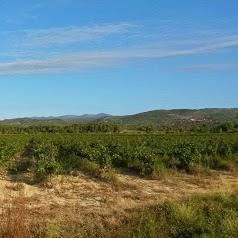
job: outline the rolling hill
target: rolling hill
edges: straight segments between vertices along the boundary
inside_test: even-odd
[[[152,124],[161,125],[180,124],[193,122],[208,123],[221,123],[229,121],[233,122],[238,123],[238,108],[208,108],[206,109],[183,109],[161,110],[157,110],[140,113],[132,115],[122,116],[114,116],[107,114],[103,113],[95,114],[85,114],[80,116],[74,115],[67,115],[56,117],[51,116],[47,117],[16,118],[12,119],[7,119],[0,121],[0,124],[7,125],[29,125],[46,124],[63,125],[69,123],[78,123],[95,122],[99,122],[106,123],[111,122],[130,125],[143,125]]]
[[[201,122],[206,123],[217,122],[222,123],[228,121],[238,122],[238,109],[236,108],[229,109],[225,108],[224,109],[220,108],[213,108],[211,109],[184,109],[162,110],[158,110],[150,111],[133,115],[124,116],[120,117],[114,117],[113,119],[117,122],[124,124],[159,124],[163,125],[174,124],[179,124],[191,122]]]

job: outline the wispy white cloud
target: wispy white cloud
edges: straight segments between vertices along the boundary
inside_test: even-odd
[[[177,34],[176,30],[170,32],[154,31],[145,27],[129,23],[115,23],[113,24],[107,24],[88,26],[74,26],[43,29],[38,29],[26,30],[18,32],[5,32],[0,33],[9,42],[7,50],[2,50],[0,54],[0,75],[37,74],[79,72],[83,70],[92,70],[96,68],[118,66],[125,63],[137,60],[158,59],[166,58],[192,56],[204,54],[211,54],[224,51],[227,52],[233,48],[238,48],[238,33],[234,32],[231,34],[222,34],[215,31],[200,32],[182,35]],[[216,66],[208,65],[201,65],[199,69],[206,68],[212,70]],[[90,51],[84,44],[88,44],[88,42],[93,43]],[[109,44],[103,44],[103,42],[110,38]],[[185,68],[181,70],[193,70],[192,68]],[[114,40],[120,42],[117,45]],[[148,33],[149,37],[144,37]],[[123,46],[119,44],[125,42]]]
[[[120,23],[118,24],[107,24],[103,25],[85,26],[75,26],[65,27],[53,28],[33,30],[27,30],[22,32],[22,39],[20,43],[24,46],[35,47],[45,47],[61,45],[65,46],[66,45],[74,44],[83,42],[88,41],[92,41],[107,37],[111,35],[118,34],[124,34],[128,32],[131,28],[136,27],[131,24],[127,23]]]
[[[83,26],[76,26],[60,27],[41,29],[32,29],[16,31],[4,31],[0,32],[0,55],[0,62],[2,57],[6,57],[14,59],[34,58],[49,57],[67,52],[78,52],[84,50],[89,43],[91,48],[104,48],[106,44],[105,43],[109,38],[110,40],[109,44],[115,45],[119,45],[128,38],[128,35],[135,32],[138,27],[133,24],[124,22],[124,23]]]
[[[180,71],[189,72],[193,72],[210,71],[214,71],[231,70],[238,70],[238,61],[235,62],[233,61],[229,62],[215,63],[206,64],[202,64],[192,65],[184,66],[176,68],[176,70]]]
[[[192,55],[211,53],[233,47],[238,47],[238,37],[233,36],[222,41],[218,41],[213,44],[211,43],[200,46],[187,49],[180,49],[174,50],[159,48],[146,48],[122,50],[104,51],[97,51],[76,53],[72,54],[60,55],[54,57],[37,60],[23,60],[7,63],[0,63],[0,75],[25,74],[37,74],[56,73],[77,72],[94,69],[100,67],[106,67],[117,66],[123,63],[136,60],[155,59],[159,59],[171,57],[182,57]],[[192,66],[181,68],[181,70],[199,70],[221,68],[222,65],[216,65],[211,64],[209,65]],[[226,69],[231,64],[223,65]]]

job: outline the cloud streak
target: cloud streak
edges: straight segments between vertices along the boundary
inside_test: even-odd
[[[180,67],[175,70],[187,72],[193,72],[210,71],[214,71],[231,70],[237,70],[238,68],[238,60],[237,62],[233,62],[233,61],[231,62],[213,63],[208,64],[204,64],[192,65]]]
[[[45,47],[61,45],[68,45],[75,44],[83,42],[93,41],[113,35],[126,34],[131,28],[135,27],[131,24],[125,23],[120,23],[118,24],[111,24],[88,26],[76,26],[64,27],[44,29],[32,30],[25,30],[23,33],[21,45],[25,46],[34,47]]]
[[[17,31],[5,31],[0,32],[0,63],[2,58],[20,59],[50,57],[54,55],[64,54],[66,52],[77,52],[82,51],[90,45],[90,49],[107,47],[108,43],[115,46],[120,44],[128,39],[128,35],[136,31],[137,27],[135,24],[125,23],[95,25],[89,26],[74,26],[60,27],[41,29],[33,29]],[[6,48],[1,49],[1,45]]]
[[[5,33],[5,38],[10,41],[9,50],[1,50],[0,57],[4,57],[4,61],[0,65],[0,75],[37,74],[52,74],[78,72],[105,67],[117,67],[123,64],[138,61],[145,61],[151,59],[157,59],[192,56],[204,54],[212,54],[220,52],[226,52],[234,48],[238,48],[238,34],[234,33],[229,35],[219,36],[213,32],[211,34],[199,36],[190,34],[181,38],[176,35],[176,31],[172,32],[168,41],[167,35],[162,33],[158,35],[158,40],[151,42],[144,41],[143,32],[145,36],[147,31],[151,33],[152,38],[155,39],[158,32],[153,33],[149,30],[146,31],[143,27],[128,23],[120,23],[116,24],[108,24],[88,26],[76,26],[42,29],[25,30],[20,32],[9,33]],[[202,70],[215,70],[215,65],[204,65],[197,66],[188,66],[178,69],[183,71]],[[91,41],[93,46],[90,51],[85,47],[80,45],[84,43],[87,44]],[[100,41],[110,39],[111,47],[105,45]],[[123,47],[115,43],[112,37],[119,42],[126,42],[125,46]],[[143,40],[140,42],[140,35]],[[98,41],[102,44],[97,45]]]
[[[233,37],[230,39],[228,38],[224,41],[218,42],[188,49],[169,50],[169,49],[144,48],[127,50],[99,51],[85,52],[55,56],[55,57],[38,60],[23,60],[7,63],[0,63],[0,75],[32,74],[66,73],[71,72],[79,72],[85,70],[90,70],[102,67],[108,67],[117,66],[127,62],[131,62],[136,60],[159,59],[173,57],[185,57],[185,56],[202,54],[213,53],[229,48],[238,47],[238,37]],[[189,66],[180,69],[185,71],[202,70],[210,70],[222,68],[222,65],[218,65],[210,64],[211,65]],[[230,67],[228,63],[225,68]]]

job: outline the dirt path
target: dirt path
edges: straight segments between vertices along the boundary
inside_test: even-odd
[[[24,197],[27,206],[34,217],[54,217],[71,220],[75,219],[84,221],[88,216],[94,216],[96,220],[101,218],[105,219],[112,223],[115,222],[116,217],[126,216],[130,210],[141,206],[160,203],[166,200],[173,199],[197,193],[205,193],[228,192],[238,189],[238,172],[217,172],[213,171],[210,175],[193,175],[177,174],[171,175],[164,180],[149,180],[141,178],[137,176],[122,174],[118,174],[119,182],[115,184],[100,181],[91,178],[81,173],[76,176],[58,176],[53,178],[42,186],[30,185],[15,181],[11,178],[4,178],[0,179],[0,200],[1,204],[5,205],[12,202],[18,196]]]

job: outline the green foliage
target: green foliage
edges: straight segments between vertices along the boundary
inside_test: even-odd
[[[215,168],[221,170],[228,170],[226,171],[232,170],[230,169],[234,166],[232,162],[233,161],[225,160],[220,158],[216,161],[216,165]]]
[[[33,150],[33,156],[34,162],[33,166],[34,170],[35,178],[36,181],[40,181],[45,179],[50,175],[59,173],[61,169],[59,164],[56,160],[56,157],[58,153],[57,147],[52,144],[54,143],[50,142],[32,142],[34,143]]]
[[[142,175],[142,176],[163,177],[167,168],[183,170],[189,173],[196,173],[204,169],[215,169],[228,170],[237,167],[238,141],[236,134],[207,134],[203,135],[199,134],[185,135],[158,135],[148,134],[142,135],[110,134],[99,134],[53,134],[31,135],[4,135],[0,136],[0,165],[9,169],[15,173],[28,170],[33,171],[36,175],[37,180],[41,180],[52,174],[65,173],[69,173],[80,168],[82,162],[88,161],[94,165],[95,164],[101,169],[109,170],[115,168],[126,168]]]
[[[105,133],[118,133],[122,131],[124,127],[123,125],[116,123],[98,123],[94,122],[86,123],[72,123],[60,122],[56,120],[52,122],[49,122],[45,121],[45,123],[37,121],[38,120],[29,120],[23,121],[25,120],[18,122],[16,119],[16,123],[11,124],[0,124],[0,133],[3,134],[38,134],[45,133],[49,134],[60,133],[94,133],[98,132]]]
[[[197,146],[193,143],[189,142],[184,142],[180,144],[179,145],[177,149],[176,147],[175,154],[175,158],[177,158],[180,163],[179,166],[179,168],[184,169],[188,169],[190,164],[194,162],[198,162],[200,160],[201,156],[201,155],[198,150]]]
[[[234,129],[235,124],[233,122],[229,121],[228,121],[223,124],[221,126],[222,131],[226,132],[231,131]]]
[[[78,169],[94,177],[99,178],[100,176],[100,167],[99,165],[84,158],[80,158],[78,161]]]

